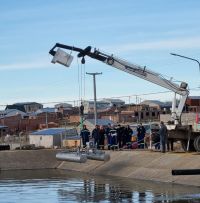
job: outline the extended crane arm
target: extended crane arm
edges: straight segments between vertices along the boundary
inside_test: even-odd
[[[85,49],[81,49],[76,47],[56,43],[56,44],[49,52],[53,57],[56,53],[57,52],[53,50],[57,47],[74,51],[78,52],[78,57],[82,57],[82,63],[86,63],[85,62],[84,56],[88,56],[95,59],[105,63],[118,69],[148,81],[163,87],[172,91],[176,94],[178,94],[182,96],[178,108],[176,108],[176,96],[174,99],[172,103],[172,118],[179,121],[186,100],[188,95],[189,95],[189,92],[187,88],[187,83],[183,82],[181,82],[180,86],[170,80],[165,79],[161,74],[152,71],[147,69],[145,65],[144,67],[134,64],[130,63],[124,60],[119,58],[112,55],[113,54],[109,55],[96,49],[92,50],[91,46],[86,47]]]

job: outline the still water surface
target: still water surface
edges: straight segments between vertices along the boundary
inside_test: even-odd
[[[149,203],[153,202],[158,203],[200,203],[200,187],[192,187],[169,184],[158,183],[147,181],[142,181],[108,177],[102,176],[91,176],[84,174],[76,173],[63,170],[37,170],[33,171],[29,170],[23,171],[6,171],[0,171],[0,203],[41,203],[45,202],[49,203],[80,202],[128,202],[141,203],[139,202]]]

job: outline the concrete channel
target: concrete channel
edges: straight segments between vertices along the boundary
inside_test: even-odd
[[[59,150],[19,150],[10,151],[0,151],[0,169],[5,170],[46,169],[55,169],[70,171],[74,171],[92,174],[93,175],[105,175],[121,177],[125,177],[131,179],[149,180],[153,181],[191,185],[200,187],[200,175],[174,176],[173,177],[171,173],[172,169],[200,169],[200,153],[180,153],[170,152],[164,153],[148,151],[141,151],[137,150],[133,151],[107,151],[110,155],[110,161],[106,162],[91,160],[89,160],[85,163],[76,163],[72,162],[60,161],[56,160],[56,154]]]

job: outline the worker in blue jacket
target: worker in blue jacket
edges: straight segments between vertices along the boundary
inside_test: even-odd
[[[137,140],[138,144],[138,148],[144,149],[144,140],[146,132],[146,131],[143,125],[141,124],[143,123],[140,123],[137,128],[137,138],[138,142]]]
[[[92,132],[92,138],[94,139],[94,143],[97,148],[99,148],[99,144],[100,138],[99,132],[100,130],[99,125],[96,125]]]
[[[89,142],[90,131],[87,129],[86,125],[83,125],[83,129],[81,130],[80,135],[82,139],[82,141],[83,147],[86,147],[86,143]]]
[[[166,152],[166,145],[168,141],[167,142],[168,133],[167,128],[163,121],[160,122],[160,127],[159,131],[160,139],[161,152],[164,153]]]

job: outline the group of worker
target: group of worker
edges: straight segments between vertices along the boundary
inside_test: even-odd
[[[82,140],[83,147],[86,147],[87,143],[91,140],[89,139],[92,138],[97,149],[104,149],[105,143],[105,139],[107,142],[108,150],[117,148],[121,149],[122,148],[133,148],[132,143],[132,137],[133,131],[130,127],[129,125],[125,126],[121,126],[119,123],[117,127],[115,127],[108,123],[107,127],[96,125],[94,129],[93,128],[92,133],[87,129],[86,125],[83,125],[83,128],[80,133]],[[161,120],[160,124],[160,128],[158,133],[159,137],[159,144],[157,148],[161,150],[163,153],[166,151],[167,135],[167,129],[163,122]],[[146,131],[142,123],[140,123],[137,128],[137,148],[144,149],[145,147],[145,139]]]
[[[126,127],[119,125],[116,127],[115,127],[110,124],[109,123],[107,127],[96,125],[95,127],[92,131],[92,134],[87,128],[85,124],[82,129],[80,135],[82,139],[83,148],[84,147],[86,147],[86,143],[89,142],[91,136],[92,140],[93,139],[95,146],[97,146],[98,149],[104,149],[105,143],[105,139],[107,142],[108,149],[113,149],[117,147],[120,148],[124,147],[128,145],[131,145],[131,140],[133,132],[129,125],[125,126]]]

